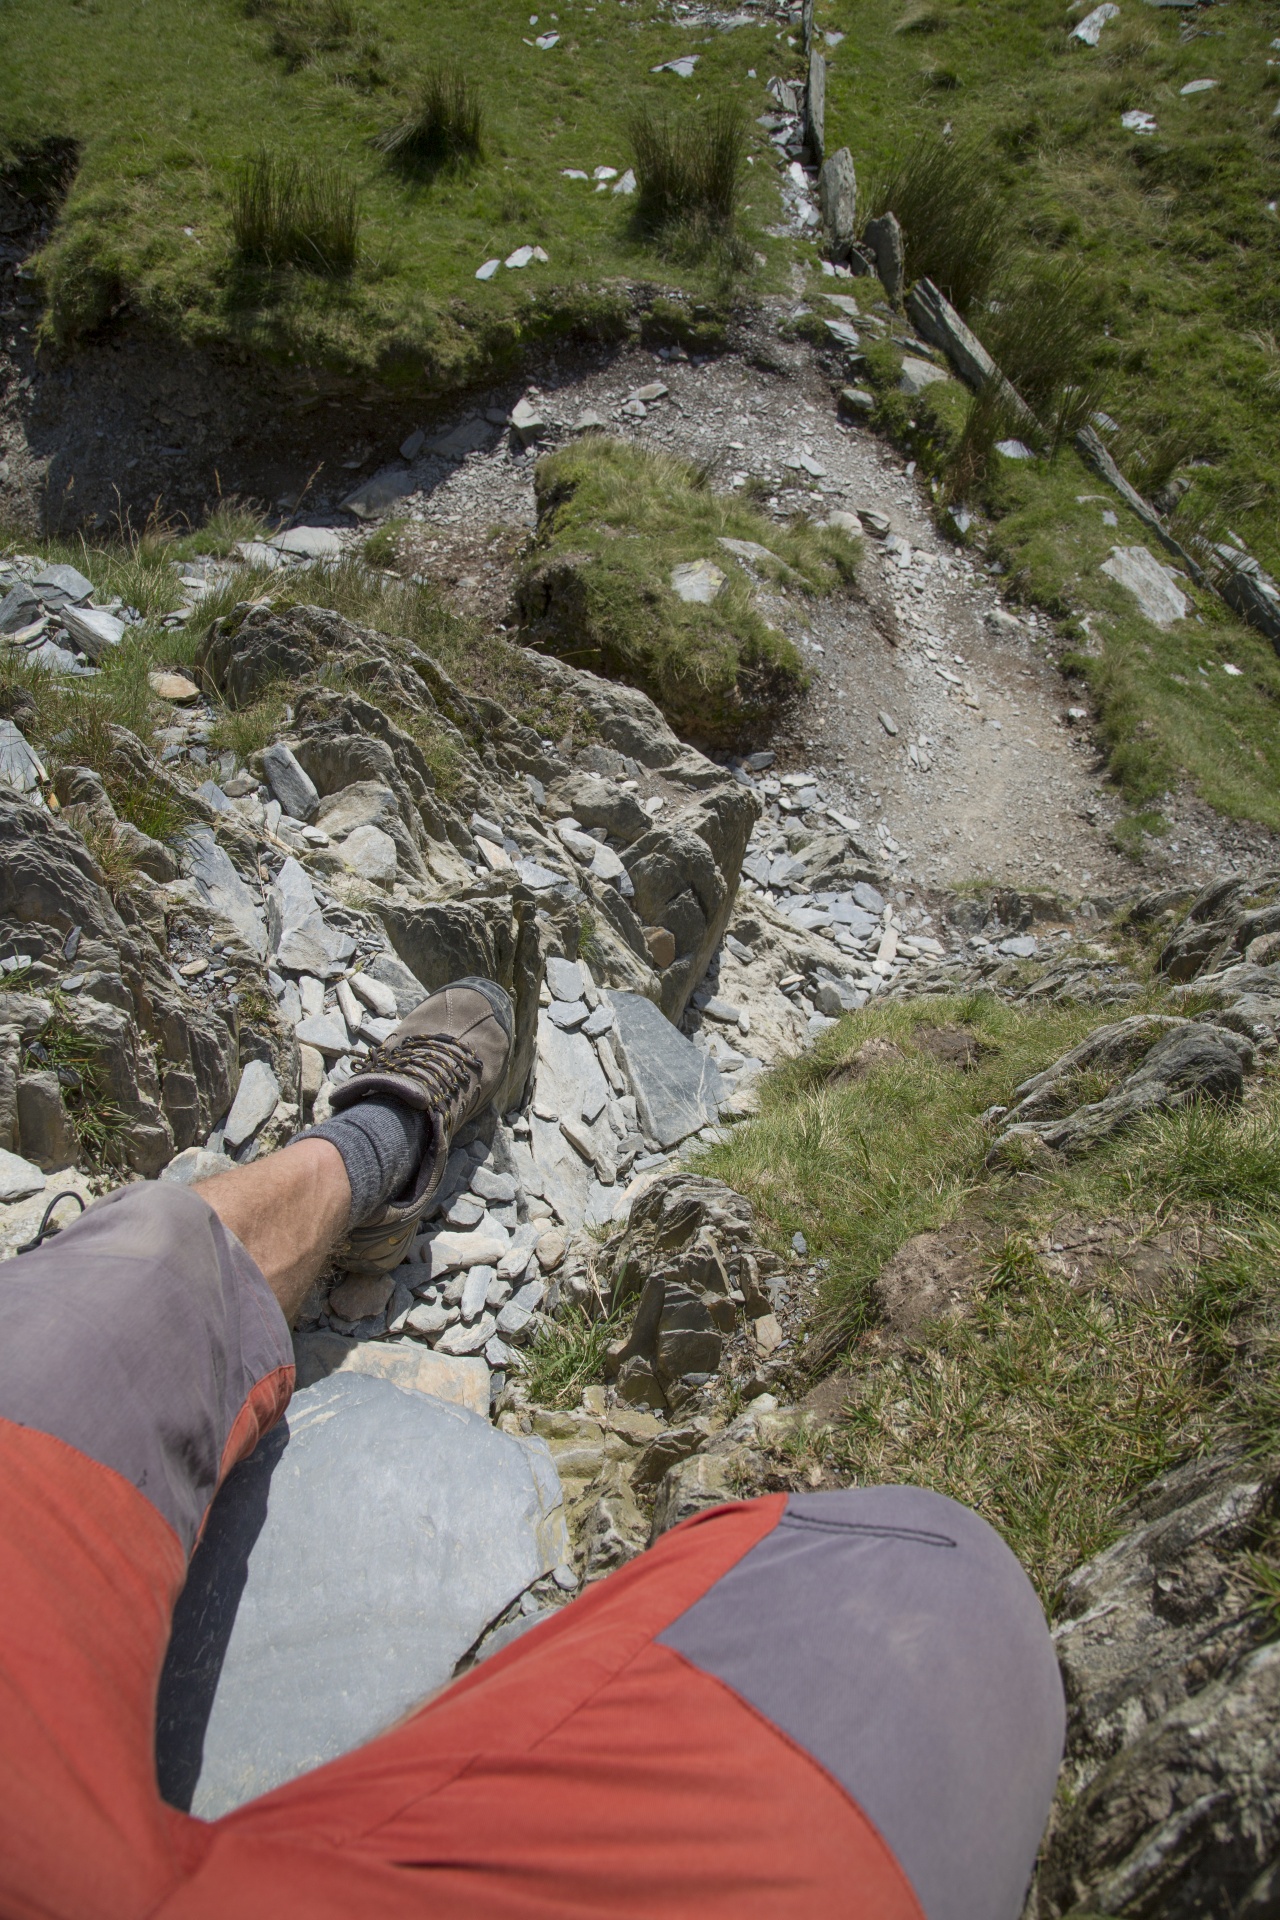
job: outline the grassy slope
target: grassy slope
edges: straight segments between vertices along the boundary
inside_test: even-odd
[[[1101,1009],[1056,1006],[1033,1012],[981,996],[867,1009],[822,1038],[816,1053],[783,1067],[764,1084],[762,1116],[711,1153],[704,1167],[752,1198],[764,1233],[782,1251],[798,1227],[827,1268],[825,1305],[810,1336],[822,1372],[843,1349],[848,1406],[821,1450],[842,1479],[917,1481],[974,1505],[1005,1533],[1047,1598],[1070,1567],[1106,1543],[1123,1500],[1167,1465],[1235,1425],[1263,1446],[1280,1441],[1265,1335],[1242,1365],[1245,1320],[1273,1315],[1280,1301],[1279,1094],[1273,1080],[1255,1085],[1247,1108],[1233,1113],[1200,1108],[1152,1122],[1082,1160],[1033,1177],[986,1173],[981,1112],[1109,1017]],[[982,1247],[976,1313],[962,1321],[936,1324],[912,1342],[883,1338],[870,1282],[907,1237],[960,1222]],[[1044,1255],[1070,1221],[1123,1223],[1130,1244],[1074,1281]],[[991,1049],[969,1074],[940,1064],[912,1043],[920,1028],[964,1021]],[[1145,1266],[1141,1243],[1170,1230],[1203,1236],[1200,1264]],[[842,1085],[831,1073],[871,1037],[893,1040],[901,1055]]]
[[[293,72],[272,47],[272,25],[237,0],[8,0],[5,10],[5,86],[0,92],[0,156],[48,135],[72,136],[83,145],[82,166],[43,262],[56,326],[67,336],[101,316],[122,292],[136,311],[192,338],[219,339],[419,380],[456,378],[563,303],[591,312],[584,290],[618,276],[656,277],[697,288],[700,274],[656,258],[632,236],[630,202],[560,175],[567,166],[627,165],[627,115],[645,98],[678,106],[737,92],[755,114],[769,104],[762,87],[783,52],[764,28],[717,35],[680,31],[658,19],[652,0],[563,0],[532,29],[527,5],[498,0],[480,14],[464,0],[358,0],[356,36]],[[310,163],[341,160],[360,185],[364,215],[362,264],[345,284],[287,272],[277,280],[236,270],[230,246],[229,197],[236,166],[263,143]],[[369,142],[401,117],[416,75],[440,57],[453,57],[479,83],[489,119],[486,158],[473,172],[406,182]],[[774,169],[762,162],[749,171],[746,226],[753,243],[780,258],[786,248],[760,235],[777,206]],[[543,244],[551,262],[476,283],[480,263],[529,241]],[[690,51],[701,57],[694,81],[648,73],[654,63]],[[562,37],[549,52],[524,43],[549,27]]]
[[[848,143],[865,183],[906,143],[951,121],[956,139],[977,141],[1014,209],[1019,240],[1033,258],[1083,263],[1102,310],[1096,365],[1106,378],[1106,407],[1123,425],[1117,451],[1140,481],[1143,467],[1178,467],[1194,483],[1178,513],[1182,527],[1230,524],[1269,568],[1280,571],[1280,382],[1273,336],[1280,326],[1280,222],[1267,205],[1278,189],[1280,69],[1268,69],[1269,42],[1280,33],[1280,5],[1217,6],[1196,16],[1201,32],[1184,44],[1176,11],[1129,6],[1091,51],[1068,37],[1079,14],[1043,0],[880,7],[867,0],[825,0],[820,23],[846,31],[828,77],[828,144]],[[1102,523],[1106,489],[1068,453],[1052,466],[1004,468],[993,487],[1000,551],[1025,594],[1063,615],[1073,606],[1105,616],[1090,624],[1104,656],[1084,666],[1100,698],[1114,766],[1136,805],[1146,804],[1180,768],[1215,807],[1280,828],[1280,739],[1274,722],[1280,681],[1273,649],[1208,595],[1197,596],[1198,618],[1161,635],[1133,613],[1131,601],[1096,571],[1112,544],[1150,544],[1150,536],[1120,507],[1117,529]],[[1134,105],[1156,113],[1160,131],[1153,139],[1126,134],[1119,114]],[[1215,91],[1183,99],[1178,88],[1200,76],[1220,79]],[[1245,670],[1240,679],[1222,673],[1224,659]]]

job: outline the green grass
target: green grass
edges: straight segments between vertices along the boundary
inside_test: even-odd
[[[438,66],[424,76],[414,90],[407,115],[375,140],[374,145],[397,165],[408,170],[437,170],[446,166],[464,166],[479,159],[483,151],[484,110],[479,90],[470,77],[453,66]]]
[[[264,148],[242,166],[233,186],[232,235],[239,262],[271,270],[288,266],[334,278],[351,273],[358,256],[360,216],[357,192],[349,177],[339,166],[306,165],[295,155],[279,156]]]
[[[579,665],[623,679],[648,691],[680,734],[708,744],[724,745],[764,736],[781,709],[805,685],[804,667],[793,645],[755,609],[746,570],[718,543],[722,536],[757,542],[777,558],[760,566],[765,575],[807,594],[831,593],[854,575],[858,548],[845,535],[800,521],[782,529],[738,496],[715,493],[706,472],[674,458],[594,435],[539,462],[536,478],[540,525],[518,586],[527,637]],[[682,603],[669,584],[674,565],[709,559],[727,578],[710,604]]]
[[[1280,1287],[1280,1086],[1258,1082],[1242,1110],[1199,1107],[1147,1122],[1108,1147],[1034,1177],[987,1173],[982,1162],[991,1137],[978,1116],[1107,1017],[1097,1009],[1057,1006],[1035,1013],[976,997],[866,1009],[823,1038],[815,1057],[788,1064],[764,1082],[762,1113],[700,1163],[752,1199],[762,1231],[781,1251],[798,1228],[827,1267],[824,1296],[812,1324],[801,1372],[811,1378],[839,1365],[849,1401],[818,1451],[842,1478],[928,1483],[978,1508],[1008,1539],[1048,1600],[1071,1566],[1107,1544],[1125,1499],[1168,1465],[1231,1432],[1263,1451],[1280,1443],[1280,1398],[1273,1389]],[[952,1225],[974,1237],[980,1269],[973,1313],[961,1320],[936,1323],[913,1340],[883,1339],[870,1285],[888,1258],[912,1235]],[[1059,1221],[1122,1222],[1127,1232],[1116,1250],[1072,1280],[1047,1257]],[[968,1024],[991,1046],[971,1073],[940,1065],[913,1043],[923,1028],[953,1022]],[[1167,1229],[1183,1229],[1204,1256],[1153,1272],[1141,1262],[1142,1245]],[[902,1055],[842,1084],[833,1072],[873,1035],[894,1040]]]
[[[831,57],[827,94],[827,145],[849,144],[863,185],[863,215],[894,202],[906,231],[908,267],[949,285],[975,328],[1042,416],[1048,446],[1099,404],[1122,424],[1112,448],[1132,482],[1173,506],[1182,539],[1233,528],[1271,572],[1280,572],[1280,293],[1276,174],[1280,74],[1265,65],[1280,23],[1276,4],[1198,14],[1186,38],[1177,9],[1128,8],[1091,51],[1068,37],[1075,17],[1047,0],[886,10],[865,0],[823,0],[818,22],[848,35]],[[1069,454],[1014,471],[990,447],[1013,429],[974,402],[968,421],[943,387],[907,405],[888,364],[880,370],[880,421],[958,496],[991,509],[1016,591],[1064,618],[1075,608],[1091,616],[1097,656],[1082,666],[1100,704],[1112,771],[1137,809],[1181,778],[1224,812],[1277,825],[1274,654],[1209,596],[1195,596],[1200,619],[1159,634],[1095,574],[1109,544],[1154,544],[1114,498],[1079,507],[1075,495],[1108,491]],[[1137,105],[1157,115],[1155,137],[1128,135],[1120,113]],[[1178,89],[1200,76],[1220,81],[1212,92],[1183,99]],[[1103,543],[1102,506],[1118,509],[1119,525]],[[1222,658],[1246,670],[1241,681],[1221,677]],[[1044,276],[1058,295],[1043,301]]]
[[[563,0],[555,48],[538,49],[527,6],[503,0],[480,15],[462,0],[358,0],[162,0],[7,0],[0,156],[16,165],[50,136],[75,144],[80,159],[59,218],[38,262],[49,304],[44,336],[68,344],[92,334],[119,311],[181,338],[355,371],[418,390],[446,389],[513,363],[527,344],[571,327],[608,335],[627,325],[630,283],[658,278],[686,292],[722,286],[724,261],[661,257],[634,220],[634,201],[565,177],[563,169],[629,164],[628,124],[635,111],[739,101],[752,130],[741,221],[744,239],[772,263],[757,283],[779,284],[792,247],[764,232],[775,221],[779,194],[766,138],[753,122],[771,104],[763,85],[788,54],[766,27],[694,36],[677,31],[652,0]],[[249,248],[273,264],[253,265],[238,256],[232,229],[238,177],[259,149],[309,182],[339,167],[360,198],[359,254],[340,279],[280,263],[293,249]],[[484,114],[483,149],[467,167],[408,167],[376,143],[398,128],[414,127],[407,145],[435,144],[441,119],[428,97],[431,74],[450,68],[461,48],[471,93],[468,111],[449,120],[448,142],[468,144],[477,100]],[[475,269],[527,242],[543,245],[551,260],[477,284]],[[700,55],[694,84],[650,68],[686,50]]]
[[[522,1374],[522,1387],[530,1402],[539,1406],[576,1407],[585,1386],[600,1379],[607,1346],[620,1335],[620,1316],[592,1318],[580,1307],[569,1306],[555,1320],[545,1322],[535,1343],[528,1350],[526,1367]]]

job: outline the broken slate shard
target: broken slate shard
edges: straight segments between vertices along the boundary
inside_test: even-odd
[[[1111,0],[1104,0],[1104,4],[1097,6],[1075,27],[1072,37],[1090,47],[1097,47],[1103,29],[1109,21],[1119,16],[1120,8]]]
[[[724,1086],[718,1067],[641,995],[623,992],[612,996],[617,1025],[616,1042],[636,1097],[638,1111],[645,1133],[667,1150],[715,1119]]]
[[[671,72],[679,77],[686,78],[692,77],[700,55],[686,55],[658,64],[650,69],[651,73]]]
[[[0,721],[0,783],[8,786],[21,794],[38,788],[46,776],[43,765],[13,721],[6,719]]]
[[[349,512],[362,521],[374,520],[384,513],[397,501],[413,491],[415,483],[412,474],[406,469],[383,471],[355,490],[340,503],[341,510]]]

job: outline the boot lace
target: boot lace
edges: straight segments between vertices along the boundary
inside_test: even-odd
[[[372,1050],[361,1064],[360,1073],[383,1072],[406,1075],[416,1080],[426,1091],[431,1107],[444,1118],[454,1102],[466,1094],[473,1079],[483,1078],[483,1064],[478,1054],[468,1043],[448,1035],[405,1036],[395,1047],[379,1046]]]

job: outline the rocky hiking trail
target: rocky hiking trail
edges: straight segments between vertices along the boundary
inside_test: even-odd
[[[878,1277],[868,1339],[831,1329],[831,1256],[707,1169],[752,1126],[770,1069],[847,1091],[905,1068],[906,1046],[842,1020],[918,1013],[932,1072],[961,1080],[992,1047],[970,1023],[980,997],[1018,1018],[1076,1009],[1080,1028],[981,1115],[982,1157],[967,1178],[1031,1190],[1155,1114],[1261,1112],[1280,1033],[1280,885],[1241,830],[1185,807],[1162,890],[1143,889],[1106,837],[1117,810],[1045,620],[1004,602],[978,551],[942,537],[928,492],[888,445],[839,417],[814,350],[785,336],[778,310],[736,351],[702,362],[637,349],[559,364],[404,433],[244,545],[238,558],[182,561],[175,637],[228,585],[245,596],[212,621],[186,671],[151,679],[167,715],[149,745],[121,726],[32,745],[33,709],[18,700],[0,738],[0,1250],[26,1243],[54,1193],[95,1194],[126,1178],[197,1179],[283,1144],[421,995],[469,971],[499,979],[517,1006],[511,1075],[495,1108],[456,1140],[435,1215],[387,1281],[325,1276],[298,1323],[295,1431],[331,1474],[353,1471],[324,1453],[326,1397],[379,1382],[448,1407],[452,1497],[440,1531],[474,1562],[470,1588],[432,1591],[444,1622],[432,1642],[396,1641],[413,1694],[371,1696],[357,1740],[463,1663],[508,1640],[701,1506],[759,1489],[848,1483],[835,1435],[860,1369],[930,1367],[929,1328],[968,1324],[1000,1247],[902,1244]],[[1031,1911],[1263,1915],[1275,1893],[1277,1660],[1253,1571],[1276,1512],[1278,1462],[1205,1425],[1201,1455],[1158,1479],[1054,1597],[1073,1706],[1069,1787],[1051,1832]],[[394,517],[401,572],[423,574],[491,629],[509,620],[543,452],[599,430],[704,463],[723,489],[748,480],[773,517],[857,515],[863,554],[856,584],[823,600],[800,595],[742,553],[759,609],[799,647],[813,681],[767,745],[713,758],[680,739],[648,696],[532,650],[521,656],[554,737],[452,678],[424,645],[326,607],[328,573]],[[0,622],[12,644],[76,685],[138,621],[32,543],[3,562]],[[321,1757],[300,1729],[274,1774],[247,1779],[230,1708],[192,1790],[208,1813]],[[269,743],[241,754],[217,742],[223,707],[247,708],[286,682],[289,696]],[[144,790],[179,810],[155,835],[130,821],[126,797]],[[225,1670],[241,1696],[271,1622],[258,1621]],[[1264,1328],[1234,1335],[1242,1368],[1273,1366]],[[501,1555],[475,1545],[480,1523],[505,1536]],[[1067,1241],[1047,1235],[1034,1258],[1057,1261]],[[300,487],[312,448],[281,466]]]

